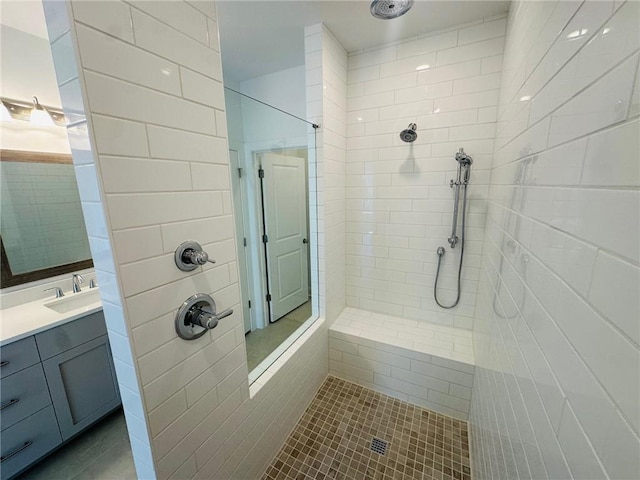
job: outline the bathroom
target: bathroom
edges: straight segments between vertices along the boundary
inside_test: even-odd
[[[211,478],[640,479],[640,346],[640,152],[639,3],[635,1],[425,1],[371,2],[43,1],[43,15],[60,103],[35,89],[33,62],[27,62],[23,93],[5,94],[6,54],[3,40],[2,186],[5,191],[6,164],[28,163],[15,151],[40,152],[48,160],[72,157],[93,268],[75,262],[62,274],[5,287],[6,257],[4,250],[1,323],[3,367],[11,368],[11,346],[27,340],[32,347],[12,350],[33,360],[20,371],[2,371],[3,393],[10,379],[36,367],[49,382],[48,362],[74,350],[46,354],[47,329],[28,325],[58,315],[49,328],[67,328],[69,339],[89,330],[88,313],[102,312],[103,375],[112,379],[112,395],[98,418],[87,418],[84,436],[124,411],[131,466],[118,476],[84,472],[90,478]],[[295,203],[289,188],[282,196],[307,216],[297,224],[304,243],[299,278],[311,312],[284,342],[250,369],[250,336],[280,328],[265,294],[274,294],[262,268],[269,263],[268,240],[257,249],[268,222],[258,206],[269,179],[253,167],[271,155],[304,166],[305,182]],[[66,433],[51,383],[41,406],[10,426],[4,418],[21,405],[2,395],[2,478],[32,476],[80,438],[75,430]],[[27,147],[13,146],[7,132],[26,126],[34,95],[52,119],[66,125],[66,138],[43,150],[32,133]],[[37,441],[17,435],[20,426],[45,410],[61,438],[55,446],[36,456]],[[20,9],[10,27],[3,0],[2,33],[31,27],[36,18]],[[264,109],[263,130],[283,127],[270,138],[248,138],[261,132],[244,113]],[[255,227],[238,197],[252,186]],[[52,337],[52,345],[68,340],[64,334]],[[390,19],[374,18],[377,7]]]

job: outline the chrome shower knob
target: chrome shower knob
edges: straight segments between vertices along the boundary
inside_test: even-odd
[[[215,302],[212,297],[206,294],[199,293],[186,300],[179,308],[175,318],[175,324],[176,332],[180,338],[187,340],[192,340],[202,337],[207,331],[216,327],[220,320],[232,314],[234,310],[228,309],[217,315]]]
[[[208,312],[199,308],[192,308],[187,314],[186,321],[194,325],[197,325],[203,328],[212,329],[216,327],[221,319],[230,315],[233,313],[233,309],[228,309],[219,314],[219,315]]]
[[[189,263],[195,265],[203,265],[208,262],[209,258],[207,252],[203,251],[197,251],[193,249],[188,249],[183,252],[182,257],[183,261],[185,260]]]
[[[208,263],[215,263],[215,261],[210,259],[208,254],[203,249],[200,244],[194,241],[186,241],[179,245],[175,252],[175,256],[174,257],[176,265],[181,271],[192,271],[198,267]]]

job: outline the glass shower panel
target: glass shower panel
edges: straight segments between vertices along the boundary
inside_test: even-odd
[[[251,382],[266,370],[317,318],[318,304],[316,172],[315,153],[315,128],[313,124],[284,111],[231,89],[225,88],[230,161],[232,172],[232,187],[245,335]]]

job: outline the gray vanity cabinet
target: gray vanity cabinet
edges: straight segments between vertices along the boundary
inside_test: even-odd
[[[82,318],[23,339],[0,348],[2,382],[0,391],[1,401],[0,409],[1,437],[0,479],[5,480],[19,473],[64,442],[83,430],[120,405],[120,396],[102,311]]]
[[[42,362],[44,369],[63,440],[70,438],[112,410],[120,404],[120,397],[107,336],[104,335]]]

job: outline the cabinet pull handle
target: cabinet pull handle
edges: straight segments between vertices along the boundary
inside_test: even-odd
[[[1,361],[0,363],[0,367],[3,367],[9,365],[10,362],[8,361]]]
[[[26,441],[23,445],[17,448],[11,452],[4,456],[0,457],[0,463],[10,459],[12,457],[16,455],[27,448],[33,444],[33,442],[31,441]]]
[[[19,399],[12,399],[0,405],[0,410],[2,410],[10,406],[19,402]]]

